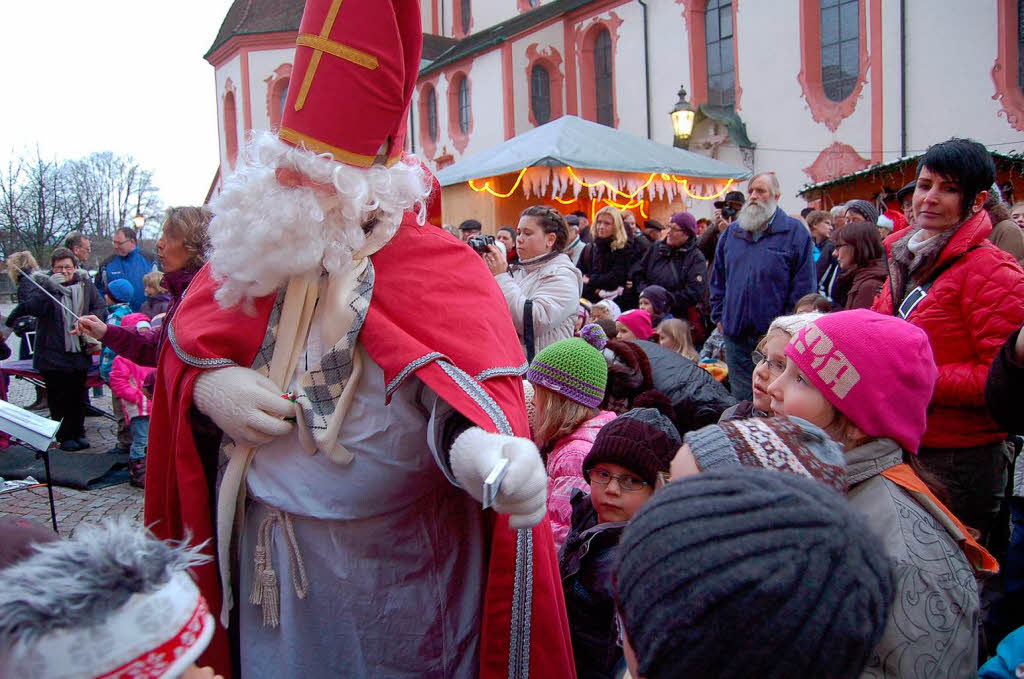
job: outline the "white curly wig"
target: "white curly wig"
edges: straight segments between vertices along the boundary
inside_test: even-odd
[[[211,268],[221,284],[216,297],[224,308],[272,293],[292,277],[318,277],[323,269],[335,275],[351,266],[353,256],[369,241],[380,247],[394,236],[406,211],[415,211],[420,224],[426,219],[426,204],[430,189],[423,167],[416,161],[395,163],[391,168],[378,165],[363,169],[335,162],[329,154],[318,154],[288,145],[269,132],[258,132],[248,140],[241,164],[209,205],[214,214],[209,230],[212,244]],[[327,197],[306,186],[289,187],[279,183],[275,172],[278,168],[294,170],[315,183],[333,187],[334,193]]]

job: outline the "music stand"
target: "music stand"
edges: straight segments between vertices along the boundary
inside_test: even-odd
[[[36,452],[36,457],[43,459],[53,529],[57,533],[57,525],[54,499],[51,478],[50,460],[48,450],[61,423],[37,415],[25,409],[13,405],[6,401],[0,400],[0,430]]]

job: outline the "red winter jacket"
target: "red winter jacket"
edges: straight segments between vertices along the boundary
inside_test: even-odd
[[[925,331],[929,337],[938,369],[936,387],[929,407],[927,427],[921,446],[937,448],[960,448],[984,445],[1001,440],[1006,436],[990,416],[984,400],[984,388],[989,368],[1003,343],[1024,321],[1024,272],[1012,258],[986,240],[992,228],[988,215],[982,211],[962,225],[941,253],[937,266],[975,246],[981,246],[965,255],[937,278],[925,299],[918,304],[907,320]],[[893,315],[892,289],[888,278],[871,309],[884,314]],[[896,265],[890,260],[890,273]],[[894,243],[892,234],[886,244]]]

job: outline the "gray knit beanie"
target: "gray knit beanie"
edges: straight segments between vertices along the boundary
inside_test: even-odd
[[[864,216],[866,221],[872,224],[876,224],[880,213],[873,203],[865,200],[852,200],[846,203],[846,210],[852,209],[858,213]]]
[[[710,425],[686,434],[683,439],[690,447],[699,469],[704,472],[749,466],[790,472],[822,481],[842,493],[847,491],[846,464],[842,449],[818,427],[801,418],[774,417],[737,420]]]
[[[821,484],[796,475],[756,469],[701,474],[671,483],[656,493],[627,526],[620,541],[617,574],[617,606],[638,663],[638,675],[651,679],[671,677],[780,678],[852,679],[860,674],[885,629],[896,583],[886,553],[859,513],[840,495]]]

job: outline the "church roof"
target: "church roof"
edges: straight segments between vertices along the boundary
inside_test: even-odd
[[[209,58],[215,51],[231,38],[236,36],[291,31],[298,31],[304,7],[304,0],[234,0],[223,21],[216,37],[205,57]]]
[[[234,0],[225,17],[213,43],[205,55],[207,58],[232,37],[243,35],[283,32],[298,30],[306,0]],[[423,60],[432,61],[459,42],[452,38],[425,33],[423,37]]]

